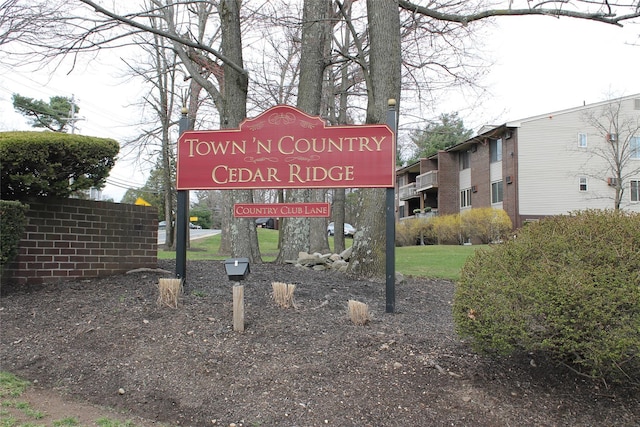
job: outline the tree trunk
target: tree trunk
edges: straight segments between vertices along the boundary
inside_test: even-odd
[[[321,105],[323,77],[326,64],[326,51],[329,34],[330,24],[328,18],[331,5],[331,0],[305,0],[303,14],[302,41],[299,85],[297,107],[310,115],[319,115]],[[289,218],[283,222],[282,245],[276,261],[281,263],[298,257],[298,253],[302,251],[307,252],[311,249],[328,252],[329,247],[325,229],[325,223],[324,219]],[[292,190],[287,193],[289,202],[294,203],[308,202],[312,200],[318,200],[325,192],[321,190]]]
[[[336,188],[333,193],[332,214],[334,222],[334,252],[339,253],[343,252],[346,248],[345,236],[343,232],[335,233],[335,230],[343,230],[345,221],[345,214],[346,192],[344,188]],[[343,125],[349,124],[347,117],[348,98],[349,76],[349,71],[347,66],[341,66],[341,71],[340,92],[338,116],[337,120],[338,124]],[[351,31],[345,31],[342,49],[342,53],[344,57],[348,57],[351,37]],[[346,19],[350,19],[351,8],[346,11],[347,15]]]
[[[310,218],[310,253],[329,253],[330,249],[326,229],[327,223],[326,218],[314,218]],[[322,202],[326,201],[326,190],[322,189],[311,190],[311,202]]]
[[[217,254],[223,256],[231,255],[232,251],[231,236],[231,226],[233,215],[233,196],[231,191],[227,190],[222,190],[222,199],[220,208],[221,220],[221,239],[219,248]]]
[[[400,20],[397,0],[380,1],[376,0],[367,0],[367,10],[370,46],[369,69],[372,86],[367,108],[367,124],[385,123],[389,98],[400,99],[401,68]],[[385,276],[385,246],[386,242],[385,227],[385,208],[386,202],[385,189],[361,189],[358,205],[359,210],[356,222],[360,231],[354,238],[352,257],[350,261],[349,270],[361,277],[376,277],[380,278]]]
[[[342,253],[346,248],[344,233],[340,231],[344,229],[345,215],[345,188],[339,188],[334,190],[333,195],[333,201],[332,206],[334,226],[334,253]]]
[[[246,105],[248,86],[248,77],[246,73],[242,73],[225,62],[223,68],[224,75],[222,91],[221,128],[238,128],[241,121],[246,118]],[[222,0],[218,7],[221,25],[221,49],[225,56],[237,66],[243,67],[241,31],[240,24],[240,2],[236,0]],[[231,255],[235,257],[248,257],[251,264],[261,262],[256,231],[253,220],[249,218],[233,218],[229,227],[231,248]],[[245,203],[252,203],[253,198],[250,190],[233,190],[232,195],[232,202]]]

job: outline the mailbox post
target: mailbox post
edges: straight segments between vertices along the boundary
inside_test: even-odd
[[[244,332],[244,287],[239,284],[233,285],[233,330],[240,332]],[[229,279],[232,281],[239,282],[245,279],[250,271],[249,262],[249,258],[233,258],[225,260],[225,269]]]
[[[238,282],[245,279],[250,272],[249,259],[247,258],[234,258],[225,260],[225,269],[229,279],[232,281]]]

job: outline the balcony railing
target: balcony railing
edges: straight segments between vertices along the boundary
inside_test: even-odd
[[[418,197],[418,193],[416,190],[416,183],[414,182],[400,187],[399,190],[399,199],[402,200],[406,200],[414,197]]]
[[[407,219],[424,218],[429,218],[433,217],[438,216],[438,210],[433,208],[430,212],[416,213],[415,214],[399,218],[400,221],[409,220]]]
[[[416,177],[416,184],[415,182],[416,191],[420,191],[438,187],[438,171],[429,171]]]

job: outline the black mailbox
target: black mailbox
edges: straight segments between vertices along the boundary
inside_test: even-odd
[[[230,280],[236,281],[240,281],[244,279],[250,273],[249,260],[248,258],[234,258],[225,260],[225,269],[228,276]]]

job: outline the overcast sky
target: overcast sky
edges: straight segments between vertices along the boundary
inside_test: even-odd
[[[491,95],[481,104],[458,93],[451,94],[439,109],[441,113],[460,111],[466,126],[475,130],[484,124],[496,124],[601,101],[613,96],[623,96],[640,93],[640,24],[628,24],[623,28],[593,22],[565,19],[534,17],[517,17],[500,19],[487,42],[487,55],[495,59],[495,63],[484,83]],[[33,73],[17,72],[0,65],[0,131],[29,128],[25,120],[12,110],[11,95],[15,93],[34,98],[47,100],[54,95],[75,96],[81,109],[80,116],[86,119],[78,123],[79,133],[112,138],[120,141],[137,135],[136,123],[141,115],[133,105],[140,99],[139,85],[124,84],[113,65],[118,62],[111,59],[102,59],[66,75],[67,69],[62,69],[51,79],[46,71]],[[138,187],[144,184],[146,176],[134,159],[123,159],[118,162],[103,193],[116,201],[120,200],[125,191],[122,187]],[[471,110],[466,106],[474,104]]]

